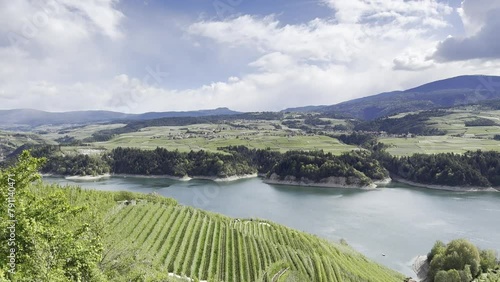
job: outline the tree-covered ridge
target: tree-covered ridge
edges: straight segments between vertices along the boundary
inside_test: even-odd
[[[110,164],[113,173],[122,174],[155,175],[166,175],[182,177],[187,176],[229,177],[228,176],[251,174],[257,172],[256,168],[252,166],[250,162],[242,156],[237,154],[230,154],[212,153],[204,151],[193,151],[186,153],[175,151],[170,151],[160,148],[150,151],[131,148],[115,148],[109,155],[105,156]]]
[[[463,154],[445,153],[430,155],[422,154],[418,154],[408,157],[395,157],[391,158],[386,155],[386,161],[384,162],[388,170],[393,174],[404,179],[419,183],[452,186],[500,187],[500,152],[494,152],[470,151]]]
[[[299,179],[303,178],[317,182],[330,177],[344,177],[355,182],[359,181],[363,185],[369,184],[374,180],[380,180],[389,176],[388,171],[380,165],[378,161],[372,157],[370,152],[364,151],[355,151],[338,156],[335,156],[330,153],[324,153],[320,151],[316,152],[292,152],[286,152],[279,162],[273,167],[269,173],[279,175],[281,180],[288,176],[293,176]]]
[[[371,181],[386,178],[389,174],[368,151],[354,151],[337,156],[321,151],[308,152],[304,151],[293,151],[282,153],[268,149],[250,149],[244,146],[234,146],[219,148],[222,153],[214,153],[203,151],[193,151],[189,152],[169,151],[163,148],[158,148],[154,150],[143,150],[135,148],[117,148],[108,153],[90,156],[86,155],[60,155],[56,146],[41,146],[32,148],[33,154],[39,157],[45,157],[48,161],[42,168],[43,173],[62,175],[99,175],[107,173],[143,175],[164,175],[180,177],[188,176],[195,177],[210,177],[221,178],[258,173],[269,176],[274,172],[284,177],[289,175],[314,181],[330,177],[349,177],[360,180],[364,183],[371,183]]]
[[[385,151],[386,146],[382,144],[372,135],[355,133],[338,137],[343,141],[363,146],[365,150],[354,151],[337,156],[321,151],[292,151],[282,153],[268,149],[253,149],[243,146],[232,146],[220,148],[221,153],[214,153],[203,151],[179,152],[158,148],[154,150],[144,150],[133,148],[117,148],[107,153],[92,156],[82,155],[69,155],[63,156],[58,153],[58,146],[40,146],[31,148],[36,157],[47,157],[47,163],[42,167],[42,172],[63,175],[97,175],[108,173],[146,175],[193,176],[222,178],[257,173],[269,176],[273,173],[282,177],[293,176],[298,179],[305,178],[314,182],[331,176],[338,177],[351,177],[360,179],[366,182],[387,178],[387,170],[393,176],[421,184],[468,187],[500,187],[500,153],[489,151],[470,151],[463,154],[443,153],[430,155],[426,154],[417,154],[405,157],[392,157]]]

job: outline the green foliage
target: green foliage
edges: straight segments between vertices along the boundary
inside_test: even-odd
[[[493,270],[498,267],[498,263],[496,253],[490,250],[484,250],[480,251],[476,246],[464,239],[458,239],[452,241],[446,245],[440,241],[436,242],[428,256],[428,260],[430,263],[430,268],[428,274],[429,281],[440,282],[444,281],[451,282],[471,282],[473,278],[480,277],[480,273],[485,273],[486,278],[494,276]]]
[[[493,250],[481,250],[480,253],[480,264],[482,272],[485,273],[489,270],[495,269],[498,265],[499,263],[497,259],[497,253]]]
[[[462,155],[451,153],[444,153],[431,155],[421,154],[415,154],[409,157],[395,157],[384,162],[385,166],[392,174],[408,180],[420,183],[453,186],[477,186],[479,187],[500,186],[500,153],[496,152],[469,151]]]
[[[344,134],[343,134],[337,137],[339,140],[346,144],[355,145],[362,146],[360,147],[366,148],[370,148],[377,144],[377,138],[375,135],[371,134],[367,134],[355,132],[352,133],[348,135]]]
[[[76,175],[83,176],[95,176],[110,173],[110,167],[106,161],[100,156],[78,155],[60,156],[56,156],[52,155],[47,157],[48,160],[46,165],[42,169],[42,173],[51,173],[59,175],[68,175],[72,176]]]
[[[468,282],[466,281],[462,281],[460,274],[457,270],[453,269],[447,271],[441,270],[437,273],[434,279],[435,282]]]
[[[14,243],[10,248],[5,244],[0,245],[0,267],[12,281],[101,281],[102,277],[97,266],[102,252],[101,237],[102,226],[99,221],[86,206],[73,206],[62,190],[48,188],[43,186],[40,182],[33,182],[40,178],[37,172],[44,160],[33,158],[26,150],[20,156],[16,165],[0,173],[1,189],[1,202],[5,204],[8,187],[7,183],[14,183],[15,191],[15,207],[8,207],[14,210],[7,211],[7,205],[2,205],[0,209],[2,220],[0,224],[0,237],[3,243],[15,233]],[[15,251],[15,273],[7,273],[13,266],[8,264],[6,253],[12,253],[12,247]],[[16,222],[7,221],[5,217],[12,212],[15,217]],[[15,232],[8,231],[7,226],[15,226]]]
[[[248,161],[236,155],[227,155],[202,151],[186,153],[182,153],[177,151],[169,151],[163,148],[158,148],[152,151],[129,148],[116,148],[110,153],[109,160],[113,173],[151,175],[169,175],[182,177],[185,176],[195,176],[226,177],[236,175],[250,174],[256,172],[255,168],[251,166]]]
[[[433,258],[437,255],[443,255],[446,249],[446,245],[441,241],[437,241],[434,245],[427,257],[427,259],[429,262],[433,260]]]
[[[329,177],[345,177],[353,182],[359,181],[362,186],[370,183],[372,179],[381,179],[388,177],[388,173],[380,164],[377,160],[373,158],[370,152],[364,151],[355,151],[338,156],[335,156],[330,153],[325,153],[321,151],[315,152],[309,152],[291,151],[284,154],[280,161],[272,168],[268,175],[274,174],[279,175],[281,180],[288,176],[293,176],[300,180],[303,178],[317,182]],[[350,185],[355,183],[346,183]]]

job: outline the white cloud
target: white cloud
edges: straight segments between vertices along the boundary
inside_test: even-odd
[[[498,13],[494,15],[496,9],[500,9],[500,1],[490,0],[476,0],[472,1],[468,0],[462,1],[462,6],[458,10],[465,28],[468,36],[472,36],[481,30],[484,26],[489,17],[493,16],[498,16]]]
[[[181,21],[183,28],[165,36],[165,29],[179,28],[170,21],[160,20],[150,24],[142,23],[132,28],[140,40],[130,35],[124,22],[133,25],[117,8],[117,1],[111,0],[74,1],[60,0],[52,2],[55,7],[47,8],[32,1],[20,0],[0,2],[0,108],[34,108],[57,111],[91,109],[101,109],[134,112],[204,109],[226,106],[239,111],[275,110],[312,104],[332,104],[384,91],[408,88],[430,81],[466,73],[492,73],[499,67],[492,63],[455,62],[435,65],[428,58],[435,50],[435,32],[447,25],[443,17],[451,11],[447,5],[435,1],[371,0],[338,0],[324,1],[332,10],[332,18],[315,19],[304,23],[285,24],[275,15],[264,17],[245,15],[220,21]],[[159,82],[151,76],[147,66],[159,64],[161,72],[172,74],[186,62],[175,58],[182,47],[192,48],[192,71],[207,76],[217,69],[224,69],[232,58],[242,64],[210,84],[195,81],[188,87],[180,89],[169,85],[170,80],[165,79]],[[35,32],[29,34],[29,24],[41,10],[49,16],[46,22],[35,26]],[[15,34],[26,40],[17,45],[10,43],[6,34]],[[166,65],[161,61],[166,55],[170,57]],[[177,35],[184,30],[187,36]],[[135,49],[127,53],[132,44]],[[115,57],[116,52],[124,55]]]
[[[500,13],[500,2],[497,0],[464,0],[459,11],[467,33],[465,37],[450,37],[439,43],[434,58],[439,61],[471,60],[472,59],[500,59],[500,26],[500,19],[498,16]]]
[[[418,1],[412,0],[408,1],[404,0],[322,0],[328,5],[336,11],[336,19],[342,23],[361,23],[359,22],[371,23],[375,22],[376,24],[385,23],[397,23],[403,25],[409,25],[418,24],[435,28],[446,26],[447,24],[443,17],[452,12],[452,8],[446,4],[433,0],[424,0]]]

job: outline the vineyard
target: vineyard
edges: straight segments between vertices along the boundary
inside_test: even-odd
[[[387,282],[404,280],[399,274],[368,260],[348,247],[338,244],[334,244],[305,233],[296,231],[267,221],[251,219],[246,220],[234,219],[217,214],[171,203],[151,203],[142,201],[133,206],[125,206],[115,211],[109,219],[109,237],[133,250],[137,260],[146,262],[155,269],[167,272],[174,277],[185,277],[186,281],[326,281],[330,282],[343,281],[374,281]]]

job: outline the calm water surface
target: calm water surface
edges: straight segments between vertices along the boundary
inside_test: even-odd
[[[500,251],[500,193],[463,193],[429,190],[396,183],[374,191],[360,191],[345,189],[320,188],[268,185],[257,178],[237,181],[229,183],[217,183],[209,181],[194,180],[187,182],[159,179],[114,177],[110,179],[94,182],[78,182],[57,178],[44,178],[45,181],[63,184],[75,185],[100,190],[123,190],[146,193],[153,192],[177,199],[180,203],[224,214],[232,217],[268,219],[287,226],[333,240],[345,239],[354,248],[369,257],[393,269],[412,276],[411,263],[414,257],[428,252],[436,240],[448,241],[457,238],[466,238],[483,248],[491,248]]]

